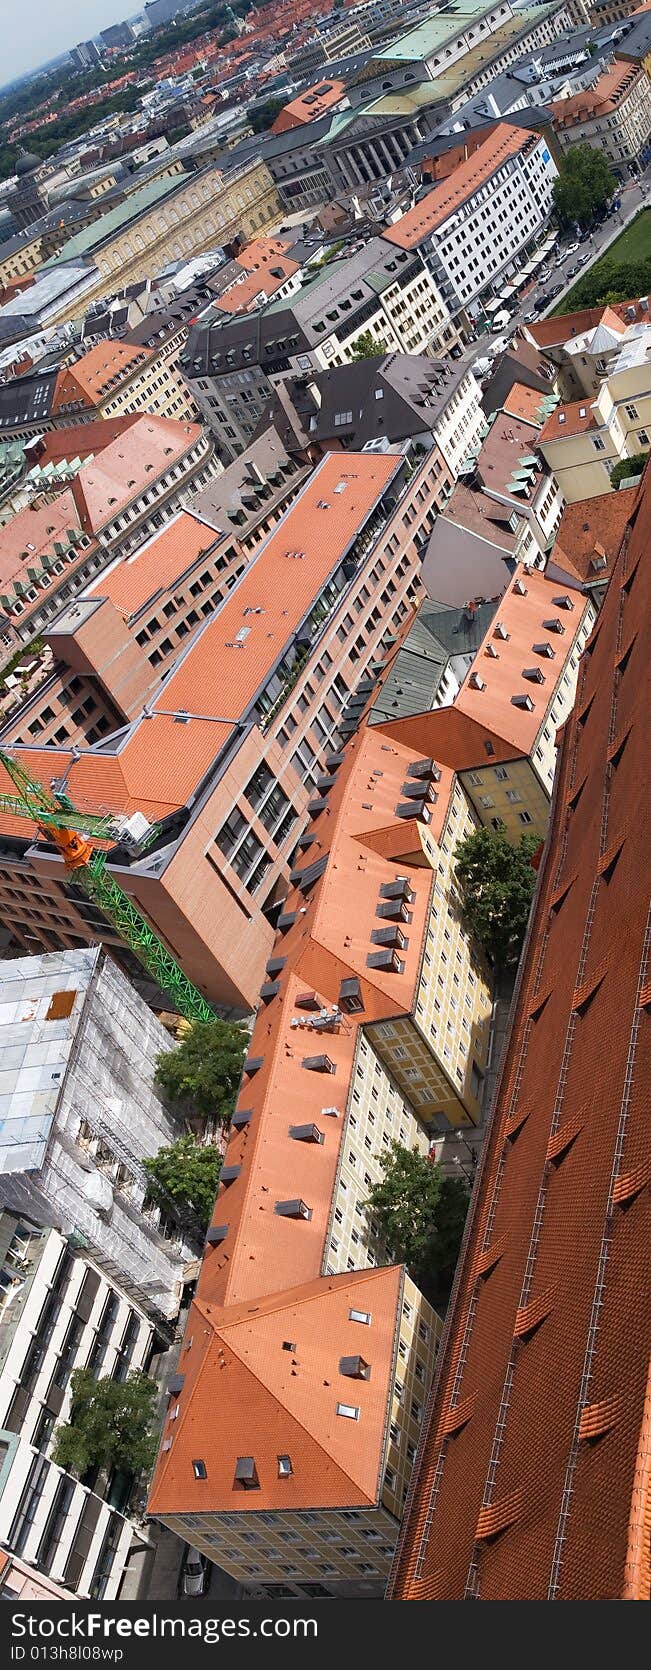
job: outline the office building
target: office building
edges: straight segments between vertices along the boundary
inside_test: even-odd
[[[546,224],[550,213],[556,168],[544,139],[534,131],[499,123],[481,146],[382,235],[385,241],[404,251],[420,251],[452,316],[462,313],[476,317],[488,292],[496,293],[507,278],[514,274]]]
[[[94,68],[102,63],[102,55],[100,50],[92,39],[78,44],[70,50],[69,55],[76,68],[82,70]]]
[[[114,557],[132,552],[177,511],[188,488],[204,486],[219,466],[212,443],[199,424],[183,423],[160,417],[136,414],[70,429],[52,439],[52,453],[48,452],[48,436],[33,481],[33,501],[0,528],[0,652],[6,661],[23,645],[28,646],[54,619],[62,609]],[[60,470],[53,494],[50,463],[55,459],[69,467]]]
[[[381,641],[407,619],[418,595],[421,555],[451,477],[436,448],[413,460],[401,452],[327,454],[215,610],[212,599],[219,556],[213,533],[221,531],[223,556],[232,548],[233,532],[200,529],[198,544],[212,547],[211,560],[187,586],[187,607],[199,617],[154,691],[147,644],[154,635],[162,656],[174,646],[158,634],[167,605],[178,616],[178,606],[165,589],[140,621],[138,641],[101,586],[60,614],[48,638],[76,680],[89,672],[115,704],[117,726],[74,754],[70,743],[14,749],[32,775],[47,782],[66,771],[70,798],[84,806],[138,807],[159,826],[156,841],[142,860],[125,863],[117,848],[107,864],[210,1001],[247,1013],[255,1002],[273,939],[272,920],[285,891],[293,853],[326,758],[357,686],[381,657]],[[113,948],[116,934],[72,889],[55,855],[35,839],[30,822],[3,818],[1,867],[5,923],[22,946],[26,932],[44,932],[43,944],[60,945],[105,937]],[[172,552],[173,588],[178,591],[178,553]]]
[[[382,238],[373,238],[353,254],[342,254],[316,271],[294,296],[269,304],[258,313],[225,321],[217,309],[207,309],[190,333],[186,349],[179,362],[198,405],[215,436],[216,445],[224,462],[248,443],[274,390],[286,375],[342,365],[354,359],[358,337],[369,332],[380,348],[406,355],[438,350],[448,329],[449,315],[437,286],[418,250],[390,248]]]

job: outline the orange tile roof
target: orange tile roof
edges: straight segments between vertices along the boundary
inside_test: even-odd
[[[152,718],[144,718],[120,740],[115,754],[83,754],[70,775],[71,795],[84,794],[87,809],[135,810],[138,806],[152,819],[184,805],[208,770],[309,607],[401,461],[395,454],[327,455],[213,617],[208,619],[151,705]],[[17,750],[46,782],[63,769],[69,755],[55,746],[45,750]],[[193,716],[183,727],[167,715],[185,709]],[[234,646],[241,631],[246,631],[242,649]],[[18,820],[11,819],[11,833],[19,832]],[[119,570],[114,570],[117,596]],[[102,595],[101,578],[96,595]]]
[[[557,581],[550,581],[541,573],[518,565],[480,648],[455,702],[457,710],[489,726],[521,753],[529,755],[549,709],[569,658],[588,601],[577,591],[573,598],[574,612],[568,617],[560,613],[567,630],[563,637],[553,635],[554,660],[542,659],[533,652],[535,643],[550,641],[550,634],[543,622],[560,614],[554,601],[563,590]],[[536,667],[545,675],[543,685],[522,678],[522,669]],[[533,710],[514,705],[512,699],[514,695],[528,696]],[[495,629],[499,621],[509,633],[509,642],[495,638]],[[485,687],[477,690],[469,682],[473,672],[480,675]],[[496,658],[486,653],[488,643],[499,652]],[[521,583],[526,587],[526,595],[520,595],[516,588]]]
[[[179,736],[185,729],[163,712],[149,718],[143,717],[127,735],[116,742],[113,752],[82,751],[78,759],[66,749],[52,745],[42,749],[13,745],[11,751],[28,775],[48,788],[53,776],[62,774],[69,765],[68,784],[70,798],[80,811],[126,813],[141,810],[151,822],[164,817],[185,805],[230,734],[230,728],[215,721],[193,721],[191,749],[180,745]],[[33,820],[1,813],[0,832],[28,839]],[[5,768],[0,764],[0,793],[15,793]]]
[[[317,119],[341,100],[346,91],[345,83],[335,79],[326,79],[314,84],[285,105],[276,118],[270,132],[279,134],[301,125],[307,124]]]
[[[167,708],[182,708],[201,713],[207,708],[239,721],[275,658],[279,656],[336,563],[401,463],[396,454],[327,454],[267,540],[177,669],[166,681],[161,703]]]
[[[45,431],[39,439],[38,463],[43,467],[49,462],[57,463],[63,460],[70,461],[76,457],[84,458],[97,455],[116,439],[124,434],[140,421],[140,413],[130,413],[116,418],[92,420],[63,428]]]
[[[123,507],[142,493],[173,466],[174,462],[198,441],[202,432],[200,425],[180,422],[148,414],[140,417],[125,435],[120,436],[103,449],[101,455],[84,465],[72,485],[72,491],[79,508],[80,521],[85,531],[95,531],[115,518]]]
[[[616,60],[607,67],[592,85],[569,97],[551,103],[549,107],[555,127],[562,128],[605,116],[619,109],[624,99],[629,96],[642,74],[640,66]]]
[[[170,1450],[160,1452],[150,1494],[149,1511],[155,1513],[232,1511],[245,1504],[233,1486],[237,1457],[253,1452],[259,1484],[255,1492],[255,1510],[370,1507],[378,1501],[382,1483],[384,1426],[392,1376],[396,1317],[402,1273],[396,1266],[358,1271],[320,1279],[260,1298],[256,1304],[221,1310],[198,1295],[191,1308],[186,1337],[192,1340],[178,1362],[186,1383],[169,1408],[180,1406],[177,1418],[164,1426],[164,1442],[171,1438]],[[337,1416],[336,1405],[351,1384],[339,1378],[340,1356],[360,1353],[359,1326],[349,1319],[350,1307],[371,1311],[373,1325],[365,1330],[364,1348],[373,1366],[369,1380],[354,1380],[354,1401],[360,1408],[364,1443],[357,1423]],[[289,1454],[293,1471],[288,1478],[278,1478],[278,1454]],[[204,1461],[208,1477],[197,1482],[191,1464],[196,1457]],[[282,1349],[285,1339],[296,1343],[296,1355]],[[219,1401],[219,1420],[214,1420],[216,1394]]]
[[[255,304],[261,295],[269,300],[299,269],[300,264],[284,256],[275,258],[273,269],[266,267],[251,270],[241,279],[237,280],[225,291],[215,298],[212,308],[232,314],[237,314],[249,311]]]
[[[285,256],[290,246],[290,241],[287,237],[269,236],[261,236],[250,241],[238,252],[237,259],[238,264],[250,272],[258,271],[275,263],[281,257]]]
[[[636,486],[568,504],[563,513],[548,561],[584,583],[602,582],[609,577],[612,566],[637,500],[640,488]],[[594,556],[606,558],[606,568],[593,569],[592,560]]]
[[[503,411],[531,424],[538,424],[540,410],[545,397],[541,391],[533,389],[516,381],[504,400]]]
[[[62,369],[57,377],[51,409],[56,412],[66,405],[81,399],[86,406],[96,406],[112,384],[130,375],[152,357],[151,350],[141,347],[136,348],[124,342],[107,340],[96,344],[71,366]]]
[[[601,323],[623,335],[626,327],[624,315],[626,309],[630,304],[625,302],[616,305],[598,306],[581,310],[574,313],[559,315],[524,326],[526,333],[541,351],[555,347],[559,347],[572,338],[593,330]],[[638,302],[633,303],[637,310]]]
[[[599,427],[594,415],[594,409],[588,397],[560,406],[549,416],[540,432],[539,439],[540,443],[567,438]]]
[[[383,231],[383,238],[403,248],[414,248],[448,219],[455,210],[485,184],[505,161],[539,140],[539,135],[527,129],[515,128],[505,123],[499,123],[489,138],[447,178],[435,187],[394,224]]]
[[[170,590],[195,561],[214,547],[224,537],[189,511],[183,510],[178,513],[157,533],[127,558],[121,559],[97,577],[83,595],[109,598],[128,620],[161,592]]]
[[[518,470],[522,458],[531,455],[538,442],[540,426],[532,418],[524,421],[520,418],[515,418],[508,412],[504,410],[497,413],[483,442],[476,463],[477,473],[485,490],[504,495],[509,493],[514,472]],[[515,495],[513,499],[514,509],[521,507],[527,501]]]
[[[651,1599],[650,1375],[651,1295],[647,1266],[650,1238],[648,905],[651,871],[648,836],[649,762],[647,699],[651,609],[651,474],[648,470],[580,671],[576,706],[564,729],[553,814],[470,1214],[419,1460],[389,1589],[389,1599],[574,1600]],[[483,1510],[490,1468],[492,1527]]]

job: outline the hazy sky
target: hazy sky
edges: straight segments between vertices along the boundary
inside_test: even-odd
[[[82,40],[90,39],[109,24],[136,14],[138,6],[135,0],[0,0],[0,18],[2,49],[0,56],[0,76],[3,84],[36,67]]]

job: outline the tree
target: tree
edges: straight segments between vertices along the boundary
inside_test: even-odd
[[[505,831],[482,828],[474,830],[455,850],[455,871],[467,921],[488,956],[499,970],[518,961],[527,925],[536,879],[531,860],[540,843],[536,835],[522,835],[517,845],[509,841]]]
[[[225,1125],[229,1123],[239,1086],[245,1054],[249,1039],[246,1029],[240,1025],[217,1019],[206,1022],[196,1022],[187,1030],[176,1050],[158,1055],[154,1079],[174,1102],[182,1104]]]
[[[613,488],[618,489],[621,481],[629,477],[639,475],[643,471],[650,454],[646,451],[628,457],[617,462],[610,474],[610,480]]]
[[[255,134],[270,129],[276,117],[284,107],[286,101],[281,97],[271,97],[256,109],[250,112],[248,118],[250,127]]]
[[[156,1156],[145,1159],[144,1163],[149,1179],[148,1194],[165,1212],[175,1205],[191,1209],[204,1228],[208,1225],[213,1209],[222,1163],[219,1151],[211,1145],[202,1145],[190,1134],[179,1139],[169,1147],[161,1149]]]
[[[611,171],[604,153],[584,143],[570,146],[560,163],[558,177],[554,182],[553,195],[554,206],[559,223],[565,228],[577,223],[583,227],[588,226],[607,205],[614,193],[617,182]]]
[[[647,295],[651,289],[651,255],[641,260],[616,261],[608,257],[601,258],[577,283],[572,292],[571,302],[572,308],[602,305]]]
[[[469,1200],[469,1192],[459,1178],[444,1176],[440,1167],[425,1156],[395,1141],[378,1157],[383,1176],[372,1187],[366,1204],[370,1215],[377,1221],[381,1235],[392,1257],[406,1264],[413,1279],[423,1290],[439,1294],[448,1291],[454,1274]]]
[[[361,333],[352,345],[351,354],[351,362],[354,363],[365,359],[383,356],[390,351],[383,340],[377,341],[369,330]]]
[[[95,1466],[134,1475],[147,1474],[153,1464],[157,1446],[157,1435],[153,1427],[157,1389],[156,1382],[140,1370],[121,1381],[106,1377],[96,1380],[87,1368],[75,1370],[71,1379],[71,1406],[67,1424],[56,1427],[53,1458],[57,1464],[82,1476]]]

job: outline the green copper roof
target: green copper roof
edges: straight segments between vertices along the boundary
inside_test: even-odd
[[[142,187],[113,209],[67,241],[57,255],[44,264],[43,270],[64,264],[80,256],[90,254],[122,229],[127,227],[155,204],[172,194],[182,184],[188,184],[187,176],[177,175],[157,179]]]

